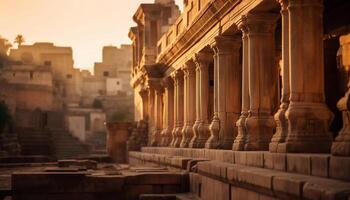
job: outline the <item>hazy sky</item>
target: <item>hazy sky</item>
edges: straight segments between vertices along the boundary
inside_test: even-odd
[[[155,0],[0,0],[0,35],[8,39],[12,42],[17,34],[22,34],[26,40],[26,44],[31,44],[35,42],[52,42],[59,46],[71,46],[73,49],[73,55],[75,63],[75,67],[80,68],[91,69],[94,63],[102,60],[102,47],[105,45],[118,45],[126,43],[129,45],[130,41],[127,35],[130,27],[134,25],[132,17],[140,3],[151,3]],[[181,9],[183,0],[175,0]]]

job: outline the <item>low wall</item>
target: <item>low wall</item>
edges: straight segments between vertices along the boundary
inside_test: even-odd
[[[350,158],[346,157],[337,157],[326,154],[280,154],[265,152],[241,152],[226,150],[193,149],[144,147],[141,152],[129,152],[129,159],[131,164],[141,165],[164,166],[171,168],[186,170],[190,173],[190,185],[191,191],[195,193],[203,200],[219,199],[220,200],[253,199],[341,199],[348,200],[350,196]]]

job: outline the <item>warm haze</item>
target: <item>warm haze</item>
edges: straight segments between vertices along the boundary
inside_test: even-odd
[[[8,39],[12,42],[17,34],[22,34],[26,40],[25,44],[31,44],[35,42],[52,42],[60,46],[70,46],[73,48],[75,67],[92,70],[93,63],[101,60],[101,55],[102,47],[110,44],[119,46],[121,44],[130,43],[128,36],[129,27],[133,26],[132,15],[138,7],[140,3],[151,3],[155,0],[53,0],[0,0],[0,35]],[[182,7],[182,0],[176,0],[177,4]]]

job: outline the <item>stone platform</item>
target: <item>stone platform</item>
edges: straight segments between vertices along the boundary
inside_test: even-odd
[[[160,166],[178,169],[187,170],[190,174],[190,190],[203,200],[209,200],[216,199],[220,200],[249,199],[341,199],[348,200],[350,197],[350,157],[338,157],[327,154],[287,154],[271,153],[263,151],[242,151],[199,149],[144,147],[141,152],[129,152],[129,159],[131,164],[140,165]]]
[[[26,165],[7,168],[0,168],[0,200],[6,196],[11,196],[15,200],[33,200],[31,199],[42,200],[52,199],[59,200],[74,200],[78,199],[89,200],[106,200],[110,199],[127,200],[138,200],[141,194],[169,194],[184,193],[188,192],[189,186],[189,175],[186,171],[172,170],[162,167],[146,167],[142,166],[132,167],[128,165],[120,165],[108,163],[97,163],[91,160],[62,160],[56,163],[49,163],[37,164],[30,166]]]

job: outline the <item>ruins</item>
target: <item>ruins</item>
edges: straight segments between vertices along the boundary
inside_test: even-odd
[[[132,17],[137,26],[131,27],[128,35],[132,42],[131,46],[118,48],[108,46],[103,49],[103,62],[95,64],[95,76],[85,72],[80,73],[87,85],[83,86],[82,104],[92,104],[96,98],[103,105],[108,104],[112,110],[117,107],[113,102],[107,103],[109,94],[121,93],[120,88],[132,89],[134,122],[126,120],[108,121],[108,115],[105,124],[107,157],[91,156],[69,159],[47,160],[41,157],[31,157],[29,162],[18,163],[14,157],[0,157],[0,183],[0,197],[18,200],[43,199],[52,199],[189,200],[275,200],[280,199],[321,200],[350,200],[350,125],[349,116],[350,22],[349,14],[350,4],[349,0],[185,0],[182,12],[173,0],[155,0],[154,3],[141,3]],[[125,62],[112,52],[124,51],[132,57],[132,62]],[[118,72],[109,70],[120,62],[126,68]],[[71,114],[84,115],[85,109],[71,108]],[[81,132],[82,128],[76,126],[73,131]],[[120,83],[130,81],[131,87]],[[95,126],[96,130],[102,131],[102,126]],[[6,68],[3,73],[11,75]],[[107,96],[98,97],[99,93]],[[126,67],[130,64],[132,69]]]

